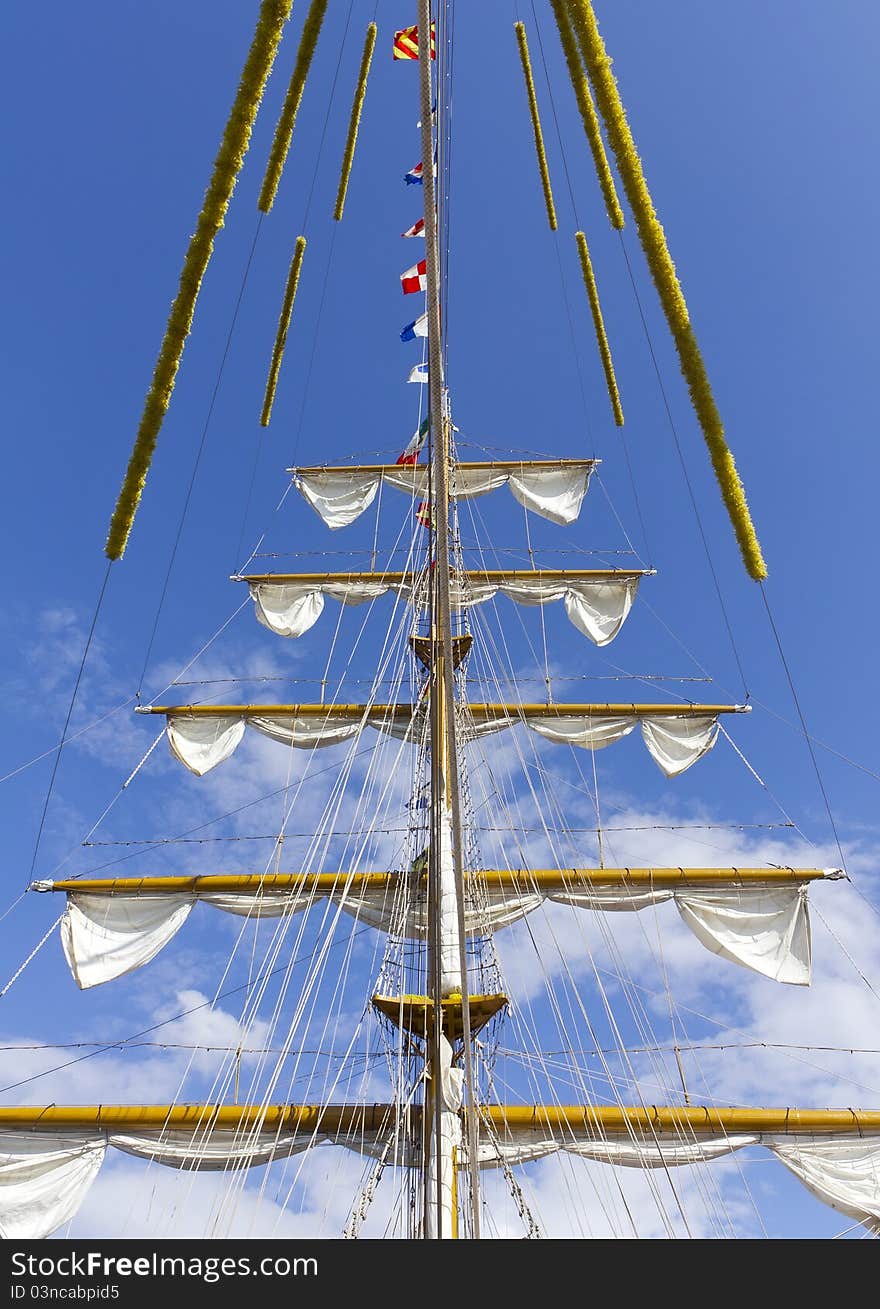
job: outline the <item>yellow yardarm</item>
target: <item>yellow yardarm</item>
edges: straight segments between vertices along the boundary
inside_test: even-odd
[[[292,0],[263,0],[258,23],[215,162],[212,175],[184,262],[176,297],[173,303],[127,470],[112,518],[105,548],[108,558],[115,560],[123,555],[170,398],[186,340],[190,330],[201,283],[212,252],[214,237],[221,228],[249,143],[254,122],[285,23],[291,11]]]
[[[258,201],[258,209],[267,214],[272,207],[290,146],[296,118],[302,97],[307,77],[329,0],[312,0],[303,28],[291,79],[275,132],[268,162]]]
[[[300,235],[296,242],[285,289],[266,387],[260,422],[264,427],[269,425],[272,408],[298,284],[306,242],[305,236]]]
[[[577,231],[576,238],[583,276],[595,328],[599,350],[616,425],[620,427],[624,426],[624,418],[609,345],[599,301],[598,292],[585,235],[582,231]]]
[[[662,227],[655,212],[639,158],[590,0],[566,0],[581,50],[651,272],[678,352],[680,363],[748,573],[756,581],[766,577],[767,571],[738,472],[725,439],[723,424],[715,402],[700,350],[691,327],[688,311]]]
[[[589,85],[581,64],[570,20],[562,0],[551,0],[570,76],[611,225],[620,231],[624,226],[624,217],[606,154],[595,107]]]
[[[548,166],[539,116],[536,95],[527,42],[525,28],[522,22],[516,22],[515,29],[526,86],[541,180],[551,230],[557,230],[557,222]]]
[[[357,84],[352,106],[335,207],[333,216],[338,222],[342,218],[358,133],[370,66],[376,40],[377,28],[375,23],[370,23],[367,30]]]

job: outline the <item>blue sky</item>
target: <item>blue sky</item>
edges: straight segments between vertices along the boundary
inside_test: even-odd
[[[863,4],[841,0],[829,14],[805,0],[711,4],[605,2],[598,11],[659,213],[665,226],[771,571],[767,590],[812,732],[851,759],[876,768],[875,736],[876,400],[877,60],[880,18]],[[2,527],[8,576],[2,655],[7,696],[0,776],[56,743],[103,571],[102,545],[179,270],[250,34],[256,5],[110,3],[5,12],[6,102],[3,388],[8,436]],[[698,674],[689,650],[718,682],[694,687],[694,698],[742,698],[742,688],[656,384],[617,236],[608,227],[548,11],[538,8],[565,148],[561,156],[542,69],[537,82],[560,221],[557,237],[547,231],[511,24],[523,16],[539,63],[532,14],[493,0],[458,19],[450,194],[449,377],[455,423],[473,446],[602,457],[602,484],[643,560],[659,570],[641,592],[683,645],[638,604],[617,643],[597,653],[548,611],[548,641],[558,671]],[[403,384],[416,355],[397,335],[413,316],[396,279],[415,256],[398,234],[419,216],[418,199],[401,175],[419,159],[415,66],[391,63],[390,33],[413,16],[380,0],[378,43],[344,223],[329,219],[367,9],[353,18],[319,150],[348,6],[331,6],[274,213],[263,223],[143,692],[157,692],[243,599],[227,578],[263,531],[267,550],[363,549],[372,543],[373,520],[334,538],[292,494],[275,514],[291,459],[395,457],[415,427],[417,388]],[[165,570],[257,218],[255,200],[302,13],[283,46],[224,231],[220,234],[127,557],[114,567],[75,725],[84,725],[136,692]],[[794,722],[793,708],[756,586],[744,576],[631,223],[624,235],[756,711],[735,725],[735,738],[769,788],[830,863],[837,861],[805,742],[762,706]],[[599,758],[603,789],[624,812],[742,824],[779,821],[779,810],[727,747],[669,786],[629,742]],[[3,1039],[87,1039],[126,1002],[139,1014],[174,1002],[173,969],[99,998],[74,995],[53,942],[3,1001]],[[81,840],[153,738],[125,713],[64,754],[35,872],[44,876]],[[173,772],[160,748],[111,817],[104,839],[150,837],[266,784],[255,758],[219,794]],[[335,630],[335,615],[291,652],[242,615],[212,650],[212,673],[320,676]],[[649,548],[644,548],[620,438],[612,425],[577,266],[563,161],[570,171],[579,221],[590,242],[627,419],[626,436]],[[878,781],[821,749],[818,757],[837,822],[870,899]],[[7,838],[5,908],[27,883],[50,764],[43,761],[0,786]],[[257,418],[287,263],[299,232],[310,241],[271,428],[261,436]],[[626,541],[597,484],[575,529],[531,523],[535,548],[625,549]],[[51,923],[50,906],[33,896],[0,924],[3,969],[9,976]],[[478,530],[499,547],[522,546],[522,522],[500,492],[481,503]],[[850,952],[871,979],[877,920],[853,897]],[[781,1182],[807,1230],[826,1235],[843,1225]],[[594,699],[634,698],[627,683],[595,682]],[[210,991],[228,935],[205,929],[215,966]],[[184,947],[189,979],[198,972],[194,923]],[[379,538],[389,544],[401,521],[389,503]],[[217,849],[197,847],[200,871],[219,871]],[[511,647],[522,668],[528,649],[514,634]],[[725,978],[710,997],[722,1012]]]

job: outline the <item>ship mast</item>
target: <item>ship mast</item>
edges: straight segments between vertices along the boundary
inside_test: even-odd
[[[452,1126],[456,1119],[456,1106],[441,1104],[446,1092],[444,1041],[442,1000],[456,994],[461,997],[461,1029],[469,1154],[473,1238],[479,1238],[479,1173],[476,1149],[475,1094],[472,1059],[463,894],[463,854],[454,708],[454,665],[449,576],[449,420],[446,407],[441,340],[441,282],[434,164],[435,158],[434,115],[432,105],[431,0],[418,0],[420,119],[426,253],[426,304],[428,335],[429,415],[432,457],[431,531],[435,549],[431,602],[430,652],[432,869],[429,903],[435,917],[429,928],[429,994],[433,997],[434,1030],[430,1048],[430,1098],[433,1103],[433,1144],[429,1141],[426,1159],[435,1184],[426,1186],[425,1236],[457,1236],[456,1155]],[[447,841],[452,859],[444,857]],[[440,88],[438,77],[437,102],[439,110]]]
[[[575,520],[594,459],[462,462],[456,458],[444,371],[440,245],[448,190],[443,56],[449,0],[434,0],[441,55],[433,88],[431,0],[416,0],[424,222],[430,459],[419,469],[382,464],[292,469],[301,491],[331,527],[344,526],[362,512],[383,481],[428,499],[430,532],[428,566],[393,572],[371,572],[246,575],[258,606],[263,585],[298,597],[257,611],[260,621],[283,636],[301,636],[322,611],[324,590],[350,604],[394,590],[420,609],[428,576],[429,630],[414,633],[408,616],[392,631],[397,640],[406,632],[426,674],[417,704],[376,702],[362,703],[260,704],[137,705],[137,713],[164,715],[172,752],[199,777],[230,756],[248,725],[293,749],[342,744],[369,726],[411,741],[427,715],[430,777],[429,846],[410,867],[358,872],[360,854],[328,872],[315,844],[299,872],[236,873],[33,882],[31,889],[68,894],[60,932],[71,971],[83,989],[120,977],[154,958],[199,899],[247,918],[293,916],[323,898],[389,936],[380,981],[415,979],[425,994],[374,994],[374,1011],[408,1034],[397,1056],[408,1080],[405,1104],[398,1083],[392,1103],[330,1103],[327,1081],[313,1104],[270,1100],[280,1082],[282,1060],[246,1104],[219,1103],[0,1106],[0,1131],[8,1140],[0,1166],[0,1229],[7,1235],[44,1236],[71,1220],[108,1147],[173,1168],[231,1171],[293,1157],[324,1144],[349,1148],[376,1162],[345,1235],[354,1235],[384,1169],[417,1169],[423,1207],[417,1214],[409,1179],[400,1193],[399,1229],[430,1239],[480,1238],[479,1168],[525,1164],[560,1152],[605,1165],[654,1169],[708,1161],[747,1146],[764,1146],[821,1199],[880,1235],[880,1110],[771,1108],[692,1104],[681,1073],[685,1103],[645,1104],[640,1069],[628,1064],[638,1103],[621,1104],[614,1070],[602,1063],[615,1103],[597,1105],[587,1074],[582,1103],[493,1103],[491,1053],[482,1065],[483,1086],[475,1079],[473,1035],[506,1006],[506,996],[469,993],[467,947],[550,900],[589,910],[638,909],[672,896],[692,932],[713,953],[777,981],[806,984],[811,976],[807,884],[843,876],[842,870],[788,868],[482,868],[464,842],[455,714],[467,711],[468,737],[520,723],[561,744],[597,750],[641,726],[647,749],[668,778],[678,775],[714,746],[721,714],[749,712],[746,704],[558,703],[548,694],[546,704],[469,703],[457,672],[472,641],[457,613],[501,590],[529,605],[562,597],[574,625],[599,646],[614,638],[644,570],[534,569],[517,589],[518,570],[464,571],[454,515],[458,501],[490,489],[489,468],[497,487],[519,470],[519,503],[560,524]],[[529,476],[574,468],[580,489],[528,497]],[[295,1050],[303,1008],[294,1013],[281,1051],[267,1041],[284,1011],[278,1003],[264,1051],[286,1058]],[[587,622],[584,587],[613,588],[620,592]],[[552,0],[558,23],[564,10],[594,21],[587,0]],[[275,952],[265,970],[249,972],[246,1032],[252,1027],[251,980],[274,975]],[[313,977],[323,976],[335,918],[325,931]],[[350,503],[333,500],[332,478],[349,479]],[[293,964],[302,960],[298,941],[285,967],[284,998]],[[524,1203],[518,1208],[532,1235],[540,1234]],[[466,1171],[469,1195],[461,1203],[456,1182]],[[396,955],[397,940],[426,943]],[[421,818],[409,830],[423,844]],[[425,1062],[409,1081],[417,1051]],[[308,477],[324,479],[322,496]]]

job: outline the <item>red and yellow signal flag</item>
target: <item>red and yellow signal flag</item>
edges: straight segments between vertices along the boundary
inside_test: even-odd
[[[393,60],[419,60],[419,45],[418,26],[411,26],[395,32],[393,40]],[[432,60],[436,59],[435,25],[432,21],[430,32],[430,56]]]

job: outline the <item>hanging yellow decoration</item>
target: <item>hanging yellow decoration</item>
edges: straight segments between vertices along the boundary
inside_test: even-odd
[[[554,231],[558,228],[547,160],[539,116],[536,94],[524,24],[517,21],[515,28],[528,98],[540,174],[550,228]]]
[[[257,26],[219,149],[201,211],[185,257],[176,297],[173,303],[130,459],[111,521],[104,552],[113,561],[123,556],[163,420],[169,405],[185,343],[190,330],[201,283],[212,252],[214,239],[222,225],[247,149],[264,88],[271,71],[284,25],[291,11],[292,0],[263,0]]]
[[[605,150],[598,119],[588,81],[583,70],[570,20],[564,6],[563,0],[551,0],[571,80],[611,225],[618,230],[624,228],[624,217]]]
[[[734,531],[748,572],[755,581],[767,577],[767,569],[746,500],[744,489],[726,440],[723,427],[700,350],[691,326],[688,310],[662,228],[654,208],[637,151],[590,0],[567,0],[568,8],[607,133],[653,279],[676,346],[682,370]]]
[[[312,0],[302,31],[291,79],[275,132],[269,158],[258,201],[258,208],[264,213],[268,213],[272,207],[290,146],[295,123],[312,59],[314,55],[329,0]]]
[[[608,340],[600,305],[597,287],[585,235],[581,230],[575,234],[583,276],[594,324],[601,361],[605,375],[608,391],[616,425],[621,428],[624,424],[624,418]]]
[[[269,425],[272,408],[298,284],[306,242],[305,236],[300,235],[296,241],[285,289],[266,387],[260,421],[263,428]]]
[[[369,72],[377,34],[377,27],[375,23],[370,23],[367,30],[355,94],[352,106],[335,207],[333,216],[337,222],[342,219],[350,174],[352,166]]]

